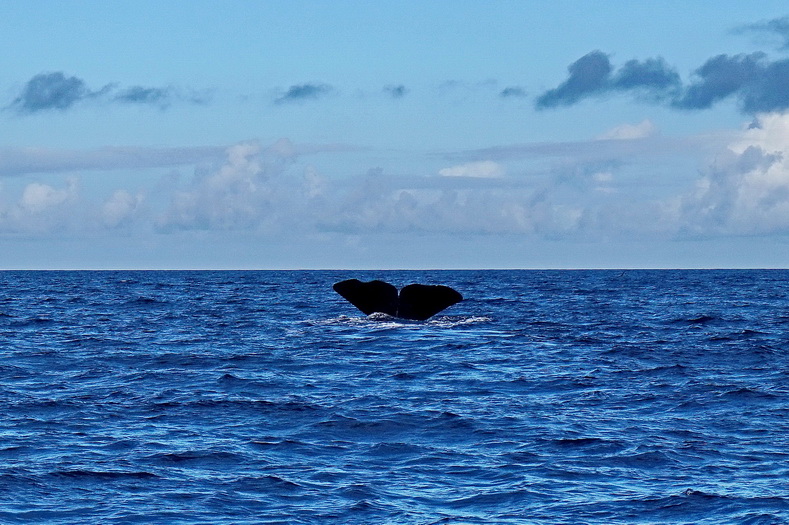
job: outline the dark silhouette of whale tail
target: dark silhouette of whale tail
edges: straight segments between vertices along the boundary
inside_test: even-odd
[[[440,285],[433,285],[411,284],[404,287],[398,292],[396,287],[383,281],[375,280],[368,282],[362,282],[356,279],[350,279],[333,284],[333,289],[340,295],[367,315],[378,312],[401,318],[413,320],[425,320],[458,302],[463,300],[462,295],[451,287]]]

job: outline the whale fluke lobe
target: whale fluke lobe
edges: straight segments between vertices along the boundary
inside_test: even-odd
[[[367,315],[378,312],[401,318],[413,320],[425,320],[463,299],[461,294],[448,286],[436,285],[411,284],[404,287],[400,290],[399,295],[396,287],[383,281],[375,280],[368,282],[362,282],[356,279],[350,279],[333,284],[333,289],[340,295]]]
[[[366,315],[378,312],[384,313],[393,316],[397,316],[398,304],[398,292],[396,287],[383,281],[375,280],[368,282],[362,282],[356,279],[350,279],[333,284],[333,289],[344,298],[359,309]]]
[[[402,288],[399,293],[398,316],[406,319],[425,320],[463,299],[461,294],[448,286],[436,285],[411,284]]]

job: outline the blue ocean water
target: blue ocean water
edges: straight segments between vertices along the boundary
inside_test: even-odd
[[[789,523],[789,271],[560,271],[0,272],[0,523],[155,523],[212,524],[391,523],[414,524],[551,523]],[[413,282],[448,284],[467,298],[425,323],[364,316],[331,290],[332,283],[350,277],[385,279],[400,286]]]

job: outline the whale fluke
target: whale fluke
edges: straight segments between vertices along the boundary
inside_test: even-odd
[[[362,282],[356,279],[350,279],[333,284],[333,289],[340,295],[367,315],[378,312],[401,318],[413,320],[425,320],[463,299],[461,294],[448,286],[436,285],[411,284],[404,287],[400,290],[399,295],[396,287],[383,281],[375,280],[368,282]]]

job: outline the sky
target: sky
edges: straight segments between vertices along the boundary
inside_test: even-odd
[[[789,268],[789,9],[784,1],[483,1],[200,1],[73,1],[8,0],[0,8],[0,269],[752,268]]]

